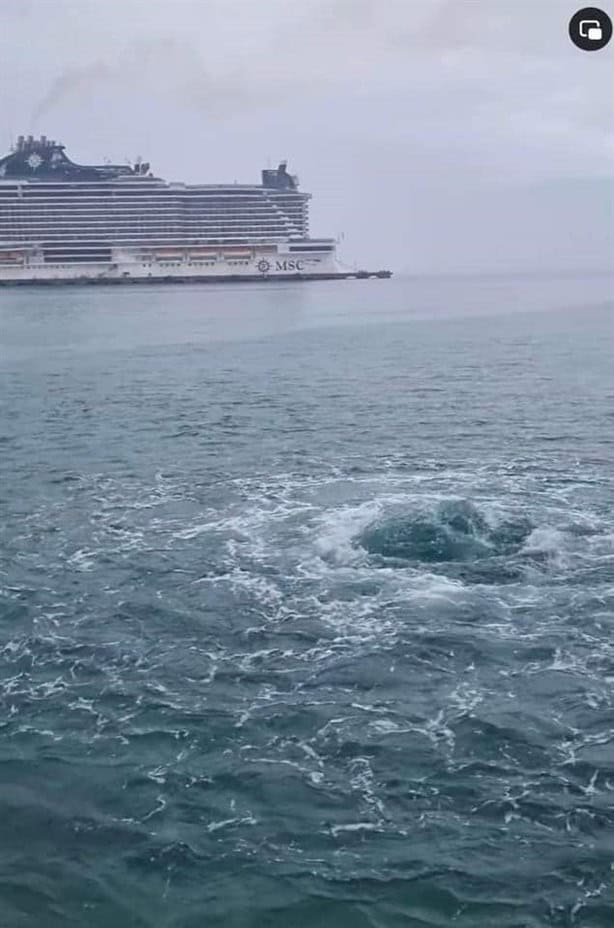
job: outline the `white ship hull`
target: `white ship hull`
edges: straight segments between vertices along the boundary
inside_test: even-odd
[[[86,283],[155,282],[223,280],[314,279],[345,277],[354,273],[340,264],[334,252],[320,255],[307,254],[285,251],[281,245],[278,252],[264,255],[252,254],[237,258],[218,255],[202,260],[181,254],[166,258],[143,259],[126,252],[115,252],[112,262],[83,262],[72,264],[56,264],[34,259],[25,259],[22,263],[0,264],[0,284],[55,283]]]
[[[298,254],[281,250],[277,254],[258,255],[237,259],[231,259],[221,256],[202,261],[179,256],[174,260],[143,260],[125,253],[114,255],[115,260],[108,262],[82,262],[78,264],[57,264],[33,261],[21,264],[0,265],[0,284],[53,283],[113,283],[221,280],[315,279],[345,277],[353,273],[349,268],[341,266],[334,253],[319,256]]]

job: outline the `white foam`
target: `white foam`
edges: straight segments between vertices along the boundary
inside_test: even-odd
[[[67,563],[71,568],[82,571],[89,571],[93,569],[96,557],[96,552],[85,549],[79,549],[67,558]]]
[[[331,827],[331,831],[334,837],[340,834],[346,832],[350,833],[355,832],[360,832],[381,831],[381,826],[375,823],[369,822],[357,822],[344,825],[336,825]]]
[[[379,734],[394,734],[405,733],[411,730],[411,729],[401,726],[389,719],[379,719],[369,723],[369,727]]]
[[[450,603],[457,603],[459,595],[467,592],[467,587],[460,581],[426,571],[412,576],[411,581],[403,591],[408,600],[444,600]]]
[[[165,809],[167,805],[167,801],[163,795],[158,795],[156,798],[157,805],[146,814],[141,820],[141,822],[145,822],[154,816],[159,814]]]
[[[211,833],[236,825],[247,825],[252,826],[257,824],[256,818],[249,812],[245,817],[237,817],[211,822],[207,825],[207,831]]]
[[[320,557],[338,564],[355,564],[364,559],[364,553],[353,545],[354,539],[381,514],[382,504],[377,501],[370,501],[357,506],[349,506],[337,509],[320,517],[320,530],[315,540],[315,548]]]

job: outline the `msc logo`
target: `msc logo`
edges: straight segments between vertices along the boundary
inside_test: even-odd
[[[294,271],[301,272],[304,268],[304,261],[300,260],[277,260],[273,269],[278,272],[287,272]],[[264,276],[272,269],[270,263],[265,259],[261,259],[257,264],[257,268]]]

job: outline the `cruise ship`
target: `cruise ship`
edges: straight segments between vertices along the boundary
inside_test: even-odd
[[[260,184],[190,184],[166,181],[152,174],[149,163],[84,165],[73,162],[65,153],[65,146],[46,137],[20,136],[9,154],[0,159],[0,283],[109,283],[300,279],[333,279],[353,277],[390,276],[390,271],[366,272],[344,268],[337,259],[335,239],[309,237],[308,194],[299,190],[298,178],[288,172],[286,162],[262,171]]]

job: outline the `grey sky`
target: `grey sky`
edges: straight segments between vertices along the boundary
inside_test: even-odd
[[[569,43],[567,21],[580,5],[561,0],[139,0],[2,0],[3,30],[0,39],[0,148],[6,149],[17,134],[31,132],[61,139],[75,161],[146,157],[156,173],[169,179],[210,182],[258,180],[260,168],[285,156],[313,196],[311,225],[313,234],[343,234],[342,255],[361,264],[421,272],[612,266],[614,145],[614,41],[601,52],[585,53]]]

